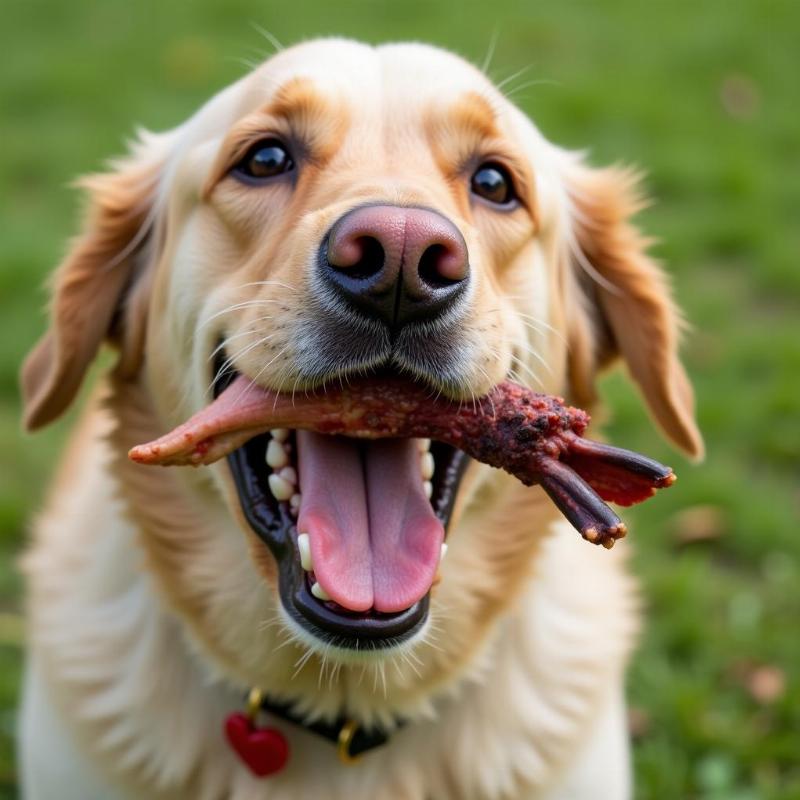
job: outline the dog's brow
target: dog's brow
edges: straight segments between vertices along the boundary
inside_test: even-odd
[[[311,80],[307,78],[299,77],[290,80],[276,91],[274,97],[264,110],[272,115],[282,117],[290,121],[298,119],[319,118],[331,113],[332,105],[322,92],[318,91]]]
[[[429,108],[426,123],[427,135],[441,168],[446,171],[461,169],[466,161],[487,146],[504,140],[499,127],[496,111],[488,99],[476,91],[469,91],[459,96],[452,102],[443,106],[436,104]]]
[[[483,139],[490,139],[497,138],[500,134],[496,124],[496,113],[488,99],[476,92],[468,92],[459,98],[447,108],[445,114],[449,125],[457,127]]]

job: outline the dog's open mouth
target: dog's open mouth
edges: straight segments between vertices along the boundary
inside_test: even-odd
[[[295,396],[271,392],[242,375],[228,374],[216,382],[214,402],[156,441],[134,447],[128,455],[136,462],[161,465],[208,464],[227,455],[247,520],[272,551],[279,566],[281,595],[285,608],[300,624],[339,646],[359,647],[367,638],[377,647],[400,641],[422,625],[443,549],[444,537],[468,456],[511,473],[525,485],[540,484],[563,514],[587,541],[610,547],[627,532],[625,526],[603,500],[629,505],[643,501],[676,480],[670,468],[639,454],[582,438],[589,419],[584,411],[566,406],[561,398],[536,393],[508,380],[471,404],[440,397],[426,385],[394,375],[372,375],[334,389]]]
[[[429,596],[446,548],[444,540],[462,476],[469,458],[453,446],[423,438],[360,439],[278,427],[253,437],[227,455],[243,511],[252,528],[270,549],[278,564],[282,605],[295,621],[323,640],[341,647],[366,649],[398,644],[420,628],[428,615]],[[236,383],[237,374],[228,372],[217,381],[214,392],[217,397]]]
[[[449,445],[418,438],[401,438],[366,440],[300,430],[274,429],[250,439],[227,456],[243,509],[250,525],[272,551],[280,569],[280,594],[285,609],[297,622],[321,638],[345,647],[376,647],[398,643],[415,632],[426,620],[429,595],[445,548],[443,540],[468,456]]]

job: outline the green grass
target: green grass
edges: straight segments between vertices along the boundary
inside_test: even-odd
[[[606,379],[612,440],[667,459],[682,477],[671,491],[628,514],[650,621],[630,674],[630,695],[637,722],[635,761],[639,798],[695,798],[699,800],[773,800],[800,797],[800,589],[800,487],[800,229],[796,222],[800,201],[800,120],[796,99],[800,6],[787,0],[544,2],[497,0],[491,3],[369,2],[162,2],[5,0],[0,28],[0,122],[3,146],[0,152],[0,666],[0,797],[14,797],[13,727],[21,661],[21,586],[13,565],[69,421],[30,439],[19,435],[16,374],[21,358],[43,328],[41,284],[75,230],[78,202],[66,183],[119,151],[136,122],[158,129],[175,125],[215,90],[242,74],[241,59],[260,60],[269,46],[249,23],[260,23],[285,42],[334,31],[372,41],[412,38],[440,43],[481,62],[494,32],[497,42],[491,73],[499,79],[529,65],[514,96],[550,137],[571,147],[590,147],[595,163],[625,160],[644,166],[656,204],[641,216],[644,226],[662,242],[656,250],[674,275],[676,291],[695,329],[685,342],[685,360],[697,387],[700,424],[707,438],[709,458],[700,468],[687,465],[658,440],[634,392],[619,374]],[[770,696],[751,687],[767,666],[786,678]],[[706,541],[681,544],[679,533],[711,533]]]

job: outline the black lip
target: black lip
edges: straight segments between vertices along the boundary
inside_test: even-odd
[[[378,649],[393,646],[409,638],[425,624],[429,609],[429,594],[410,608],[401,612],[388,614],[373,612],[358,613],[344,612],[318,600],[309,591],[305,574],[299,562],[296,543],[297,529],[287,503],[276,501],[268,490],[263,456],[269,435],[265,434],[254,438],[227,456],[244,515],[252,529],[268,547],[277,563],[279,575],[279,593],[283,607],[296,623],[326,643],[348,649]],[[431,449],[438,464],[443,466],[434,474],[432,501],[435,514],[447,529],[456,499],[459,485],[470,458],[459,450],[434,442]],[[233,377],[226,375],[216,388],[218,394]]]

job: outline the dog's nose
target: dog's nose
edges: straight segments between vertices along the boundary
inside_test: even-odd
[[[414,320],[430,319],[454,304],[467,286],[469,275],[468,253],[464,239],[454,224],[438,213],[427,209],[386,205],[374,205],[354,209],[344,215],[332,226],[322,260],[322,268],[327,279],[342,299],[364,312],[378,318],[391,327],[398,328]]]

